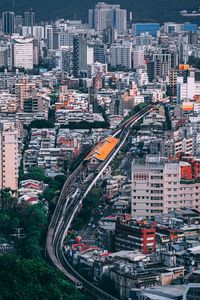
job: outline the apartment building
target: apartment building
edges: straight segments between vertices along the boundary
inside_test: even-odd
[[[0,91],[0,112],[16,112],[18,108],[18,100],[15,95],[11,94],[10,94],[8,90],[4,90]]]
[[[180,153],[190,154],[193,155],[195,150],[194,143],[195,142],[194,137],[189,137],[187,138],[179,138],[165,139],[163,144],[162,153],[163,155],[169,157],[170,155],[173,157],[175,157]]]
[[[126,32],[127,12],[125,9],[121,9],[119,4],[109,4],[102,2],[100,2],[96,4],[95,9],[89,9],[88,20],[89,18],[89,28],[93,28],[97,31],[102,31],[107,28],[109,27],[113,27],[120,33]]]
[[[9,188],[15,191],[18,189],[18,131],[15,126],[15,122],[4,122],[0,124],[0,178],[0,189],[5,188]]]
[[[144,67],[145,65],[144,54],[144,50],[142,49],[136,49],[134,50],[133,51],[133,68],[136,69],[141,68],[139,67]]]
[[[38,95],[39,96],[34,96],[23,101],[23,110],[26,115],[30,114],[36,117],[41,114],[43,114],[43,118],[46,119],[48,119],[48,114],[50,102],[50,99],[51,98]]]
[[[152,158],[147,156],[146,162],[139,162],[133,161],[132,166],[132,216],[148,217],[163,213],[167,213],[174,210],[185,208],[191,208],[200,209],[200,198],[199,200],[200,183],[191,176],[189,176],[188,168],[192,167],[188,162],[171,161],[157,157]],[[187,176],[184,175],[188,172]]]
[[[24,100],[29,98],[33,95],[32,94],[36,87],[35,83],[29,82],[29,78],[28,77],[24,77],[22,81],[23,82],[17,83],[15,85],[15,92],[16,96],[19,100],[20,108],[23,109],[24,105]]]
[[[83,111],[79,109],[75,110],[59,109],[58,109],[55,116],[56,118],[56,123],[63,124],[68,124],[71,122],[79,122],[83,121],[90,122],[94,122],[94,115],[89,112],[83,112]]]
[[[127,69],[131,69],[131,55],[132,47],[131,43],[126,43],[122,44],[112,45],[110,48],[110,61],[111,67],[117,68],[115,67],[121,67]]]
[[[40,148],[38,155],[38,167],[45,169],[46,172],[57,172],[59,173],[63,171],[63,163],[66,157],[66,152],[59,148]]]
[[[32,69],[33,67],[33,43],[33,39],[31,38],[26,38],[19,36],[15,38],[14,37],[12,41],[13,49],[13,66],[17,68]]]
[[[124,221],[117,220],[115,230],[115,251],[129,250],[133,250],[137,249],[144,254],[153,253],[156,249],[156,229],[146,225],[142,224],[137,224],[136,222],[132,221]]]
[[[198,76],[195,71],[191,69],[190,72],[189,76],[187,78],[187,83],[186,81],[184,77],[185,76],[178,76],[177,79],[178,87],[178,91],[180,99],[181,100],[193,99],[195,96],[200,94],[200,83],[198,77]]]
[[[49,156],[51,155],[49,149],[55,149],[56,133],[54,129],[32,129],[31,136],[31,140],[30,140],[28,149],[24,152],[23,166],[25,171],[26,171],[30,168],[40,166],[45,168],[45,166],[42,161],[48,161]],[[46,154],[46,158],[44,158],[44,154]],[[41,156],[40,158],[40,154],[41,152]],[[40,150],[42,149],[43,151]]]

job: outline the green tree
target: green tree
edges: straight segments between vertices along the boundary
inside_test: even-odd
[[[43,238],[46,231],[47,225],[47,213],[43,203],[41,203],[28,207],[24,215],[24,217],[22,221],[22,224],[25,229],[25,231],[27,235],[24,246],[22,250],[24,256],[28,258],[33,258],[40,257],[42,254],[42,238]]]
[[[75,219],[73,224],[73,228],[77,230],[80,230],[83,226],[83,225],[90,217],[92,213],[92,212],[97,206],[100,201],[103,194],[102,190],[101,188],[93,187],[86,197],[83,202],[83,205],[81,210]]]
[[[13,196],[11,189],[7,188],[5,188],[0,191],[0,198],[1,206],[3,210],[7,210],[14,207],[16,204],[17,203],[17,199],[14,197]]]
[[[12,255],[7,255],[5,256],[0,256],[0,299],[21,300],[41,300],[39,299],[48,300],[62,300],[84,300],[88,299],[83,295],[78,292],[72,284],[65,280],[63,276],[56,270],[51,267],[44,261],[40,259],[25,259]]]
[[[21,181],[22,180],[27,180],[29,179],[41,181],[45,181],[47,178],[45,174],[45,173],[44,169],[37,167],[33,167],[28,169],[26,174],[22,175]]]
[[[54,123],[50,121],[43,119],[39,119],[41,120],[33,120],[28,127],[28,128],[30,132],[31,128],[36,128],[40,129],[45,128],[54,128]]]
[[[61,125],[61,128],[78,129],[84,129],[101,128],[107,128],[109,127],[109,123],[108,123],[104,121],[95,121],[91,123],[92,122],[82,121],[80,122],[71,122],[67,125]]]
[[[63,186],[66,180],[66,176],[62,175],[58,175],[54,177],[55,182],[61,187]]]

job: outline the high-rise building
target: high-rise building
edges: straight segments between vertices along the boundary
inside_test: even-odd
[[[52,26],[53,34],[53,49],[56,50],[58,49],[58,39],[57,32],[60,30],[57,28],[57,24],[55,22]]]
[[[50,50],[54,49],[53,48],[53,26],[51,25],[47,25],[45,28],[45,36],[47,45],[47,49]]]
[[[149,81],[147,70],[144,68],[138,68],[137,70],[136,68],[135,78],[137,85],[140,86],[148,85]],[[140,99],[142,99],[141,97]]]
[[[8,61],[9,51],[9,47],[7,46],[0,46],[0,68],[4,67],[7,68],[8,66]]]
[[[24,26],[28,26],[33,27],[35,24],[35,12],[31,11],[27,12],[24,12]]]
[[[39,40],[44,39],[45,34],[44,33],[44,27],[42,26],[34,26],[33,29],[33,36],[37,39]]]
[[[91,9],[90,8],[88,18],[89,16],[89,27],[94,29],[98,31],[102,31],[108,27],[113,27],[120,33],[122,33],[126,31],[127,27],[127,12],[125,9],[121,9],[119,5],[108,4],[103,2],[100,2],[96,4],[95,9]]]
[[[152,42],[152,36],[148,33],[142,33],[138,36],[136,36],[136,45],[137,47],[150,46]]]
[[[27,26],[22,26],[21,31],[21,35],[24,37],[28,37],[32,35],[31,31],[31,27]]]
[[[110,107],[110,114],[113,115],[119,115],[123,116],[124,114],[124,105],[122,95],[120,92],[116,92],[118,93],[112,95],[112,99]]]
[[[62,31],[64,32],[56,32],[55,34],[55,38],[57,41],[57,49],[61,49],[62,46],[69,46],[69,35],[67,31]]]
[[[4,34],[11,35],[14,33],[15,29],[15,16],[14,12],[10,11],[6,11],[2,13],[2,17],[3,29]]]
[[[99,106],[98,107],[97,96],[96,89],[91,87],[89,89],[89,106],[92,112],[94,113],[98,112]]]
[[[0,151],[0,189],[5,188],[9,188],[15,192],[18,188],[18,165],[19,167],[18,158],[18,131],[15,126],[16,125],[12,122],[3,122],[5,123],[0,123],[0,146],[1,144]]]
[[[85,77],[87,73],[87,39],[85,35],[81,34],[74,36],[73,43],[73,72],[75,77]]]
[[[181,41],[179,45],[179,50],[178,48],[179,56],[179,64],[186,64],[189,58],[189,52],[188,43]]]
[[[117,38],[117,32],[115,28],[113,27],[108,27],[104,29],[103,32],[103,41],[104,43],[109,45],[114,44]]]
[[[16,15],[15,18],[15,26],[16,28],[24,26],[23,25],[23,17],[20,15]]]
[[[195,70],[190,70],[189,75],[186,79],[184,76],[185,75],[179,76],[177,78],[177,91],[181,100],[193,99],[195,96],[196,95],[200,95],[200,82],[197,77],[195,79]]]
[[[21,35],[24,37],[29,37],[31,36],[35,38],[34,40],[40,41],[44,39],[45,35],[45,31],[43,26],[33,26],[33,28],[32,28],[29,26],[22,26],[20,29]]]
[[[61,69],[62,71],[67,73],[67,74],[71,75],[73,71],[73,54],[72,47],[67,46],[63,47],[65,46],[61,47]]]
[[[106,62],[106,54],[107,48],[105,44],[100,42],[96,42],[93,46],[94,50],[94,62],[99,62],[103,64],[107,63]]]
[[[189,31],[188,34],[188,43],[192,45],[198,44],[198,34],[191,31]]]
[[[94,48],[93,47],[88,45],[87,48],[87,65],[90,65],[94,63]]]
[[[27,12],[24,12],[24,26],[27,26],[31,28],[31,33],[33,36],[33,27],[35,24],[35,12],[31,11]]]
[[[25,99],[29,99],[33,94],[35,90],[36,85],[34,84],[36,83],[29,82],[29,78],[28,77],[24,77],[22,82],[18,83],[15,84],[15,94],[19,101],[19,105],[22,110],[23,110],[24,105],[24,101]]]
[[[55,26],[50,25],[46,25],[45,30],[45,35],[47,47],[48,51],[49,50],[55,49],[53,50],[61,49],[62,46],[68,46],[73,47],[73,40],[74,36],[78,33],[77,29],[72,28],[71,30],[70,28],[65,30],[62,29],[61,31]],[[34,28],[37,26],[34,26],[33,29],[34,31]]]
[[[187,78],[189,75],[189,65],[180,65],[179,68],[173,69],[171,70],[170,75],[170,96],[174,97],[177,96],[178,96],[178,84],[177,79],[179,76],[179,84],[181,80],[181,82],[185,84],[187,84]],[[180,76],[182,78],[180,81]]]
[[[200,183],[193,181],[191,176],[187,178],[185,177],[185,173],[191,175],[188,171],[190,167],[189,163],[185,162],[175,162],[165,161],[158,157],[150,157],[143,164],[133,160],[132,167],[132,216],[147,217],[155,216],[157,214],[166,213],[178,209],[191,208],[200,209],[200,201],[198,192],[200,191]]]
[[[149,80],[149,82],[153,82],[154,81],[156,77],[155,70],[155,62],[152,60],[151,60],[147,62],[147,72]]]
[[[123,43],[125,44],[120,44],[114,45],[110,47],[110,65],[115,68],[118,67],[120,68],[131,69],[131,58],[132,44],[130,43]]]
[[[168,53],[171,55],[171,68],[173,69],[178,67],[179,62],[178,51],[175,49],[169,49]]]
[[[155,71],[157,77],[164,79],[162,80],[166,80],[166,77],[170,76],[171,66],[171,54],[167,53],[155,53],[157,54],[153,54],[153,60],[155,61],[156,73]]]
[[[144,50],[142,49],[138,49],[140,50],[134,50],[133,53],[133,68],[136,69],[142,67],[144,67],[145,64],[143,63],[145,63],[144,58]]]
[[[13,66],[17,68],[32,69],[33,69],[33,56],[34,58],[33,51],[33,39],[31,38],[26,38],[22,37],[18,36],[20,37],[14,38],[12,39],[13,53]]]

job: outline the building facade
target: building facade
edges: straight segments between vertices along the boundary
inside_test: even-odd
[[[117,220],[116,224],[115,233],[115,251],[128,250],[133,250],[137,249],[144,254],[153,253],[156,249],[156,229],[149,226],[136,224],[135,225],[133,221],[125,222],[124,223]]]
[[[2,13],[2,17],[3,29],[4,34],[11,35],[14,33],[15,27],[15,16],[14,12],[10,11],[6,11]]]
[[[155,161],[147,161],[143,164],[139,164],[133,161],[132,168],[132,216],[149,217],[179,209],[190,208],[200,209],[200,200],[198,195],[200,186],[200,182],[191,179],[190,177],[186,176],[188,164],[181,162],[172,162],[168,161],[164,162],[157,157]]]
[[[10,188],[11,190],[16,191],[18,188],[18,131],[15,126],[16,125],[12,122],[7,122],[3,123],[0,123],[0,158],[1,156],[0,163],[0,189],[6,188]]]
[[[94,29],[98,31],[102,31],[105,29],[109,27],[113,27],[120,33],[126,32],[127,20],[127,12],[125,9],[121,9],[119,5],[108,4],[103,2],[99,2],[95,7],[95,9],[90,9],[89,12],[88,16],[89,20],[89,27]]]
[[[127,69],[131,69],[131,56],[132,46],[129,42],[128,44],[122,44],[114,45],[110,47],[110,65],[115,68],[118,67]]]
[[[33,69],[33,63],[34,59],[33,50],[33,39],[31,38],[17,37],[12,40],[13,50],[13,66],[16,68],[24,68],[25,70],[29,69]]]
[[[74,77],[84,77],[84,74],[87,74],[87,40],[85,35],[79,34],[81,35],[74,36],[73,45],[73,69]]]

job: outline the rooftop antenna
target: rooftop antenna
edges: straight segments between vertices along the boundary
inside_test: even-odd
[[[13,0],[12,7],[13,5],[13,12],[15,9],[15,0]]]

